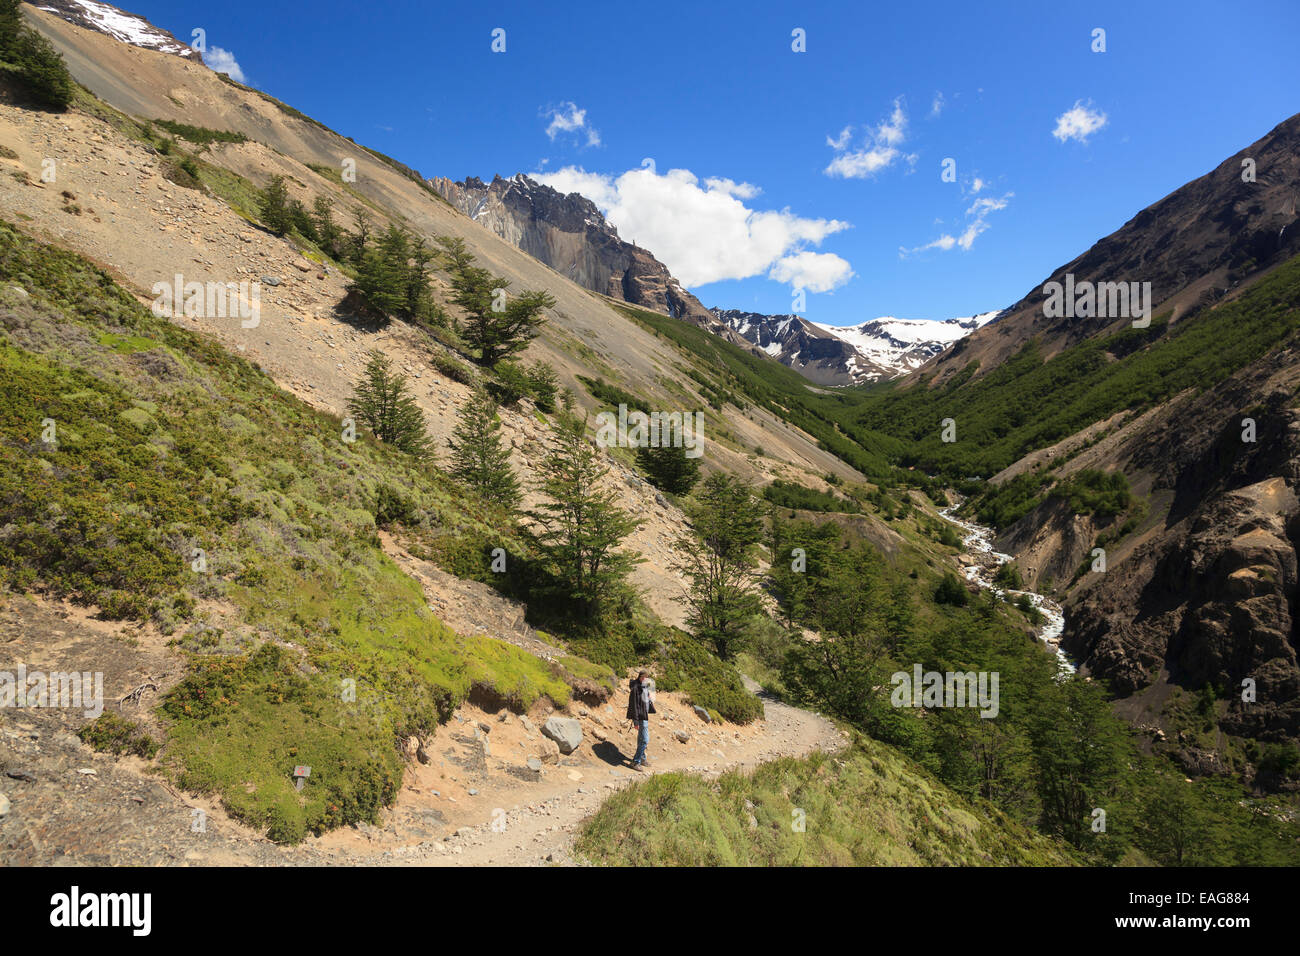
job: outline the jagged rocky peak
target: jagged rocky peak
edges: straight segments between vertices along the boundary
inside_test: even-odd
[[[895,378],[910,372],[1002,313],[996,311],[941,321],[884,317],[847,327],[813,323],[795,315],[772,315],[716,308],[711,311],[720,322],[757,348],[820,385],[857,385]]]
[[[202,62],[200,53],[168,32],[155,26],[144,18],[97,0],[30,0],[32,6],[51,13],[77,26],[101,33],[128,44]]]
[[[432,186],[457,209],[496,234],[586,288],[637,305],[708,327],[713,318],[697,299],[686,290],[650,251],[623,240],[591,200],[576,193],[564,194],[521,173],[507,179],[497,174],[487,185],[479,177],[468,177],[459,183],[443,177],[430,180]]]

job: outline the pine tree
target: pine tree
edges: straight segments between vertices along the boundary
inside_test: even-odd
[[[378,439],[416,457],[425,457],[428,453],[429,440],[426,433],[423,414],[408,389],[405,377],[393,372],[390,361],[380,352],[372,351],[361,381],[355,386],[349,409],[361,423],[367,426]]]
[[[696,638],[712,645],[720,658],[731,660],[743,644],[746,622],[762,608],[756,590],[756,548],[763,531],[763,508],[750,486],[733,476],[715,472],[706,479],[697,501],[687,507],[692,529],[677,539],[677,551],[684,556],[675,566],[691,581],[685,600],[688,611],[687,623]]]
[[[467,344],[479,352],[478,363],[492,369],[503,359],[525,348],[536,335],[543,320],[542,311],[555,305],[555,299],[545,291],[526,292],[513,296],[507,294],[508,280],[494,276],[486,269],[472,265],[474,257],[466,251],[463,240],[444,237],[438,241],[443,248],[442,257],[447,265],[454,294],[452,301],[467,313],[462,325],[462,334]]]
[[[386,316],[404,313],[407,301],[406,292],[406,264],[407,242],[405,235],[393,226],[380,237],[379,243],[365,249],[357,268],[357,276],[348,290],[357,293],[369,307]]]
[[[585,436],[585,421],[563,413],[556,419],[556,447],[541,461],[539,490],[550,499],[528,514],[542,528],[536,536],[537,545],[579,613],[592,617],[599,614],[606,600],[625,579],[640,556],[615,550],[621,541],[641,524],[616,506],[616,492],[599,490],[598,485],[609,469]]]
[[[679,496],[688,494],[699,480],[699,459],[687,456],[685,446],[662,445],[658,447],[640,447],[637,452],[637,460],[651,484],[663,491]]]
[[[272,178],[262,192],[259,203],[259,214],[263,223],[276,235],[284,235],[292,228],[293,222],[286,183],[284,177],[277,175]]]
[[[480,392],[470,397],[458,414],[458,422],[448,443],[452,453],[450,474],[471,488],[484,499],[509,508],[516,506],[520,497],[520,487],[499,433],[501,426],[495,403],[485,394]]]
[[[341,245],[344,233],[342,229],[333,217],[333,201],[327,197],[319,196],[314,201],[314,224],[321,248],[331,256],[337,259],[342,255]]]
[[[59,111],[66,109],[72,102],[75,86],[61,55],[46,38],[26,25],[22,20],[20,0],[0,0],[0,70],[13,76],[32,98],[44,108]]]
[[[363,259],[369,244],[372,231],[371,223],[364,209],[358,208],[354,210],[355,231],[348,236],[349,243],[348,256],[353,265],[359,265]]]

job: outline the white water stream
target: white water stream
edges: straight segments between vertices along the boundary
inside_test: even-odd
[[[953,513],[960,507],[960,503],[940,510],[939,515],[964,531],[963,546],[977,561],[964,569],[965,577],[999,598],[1006,597],[1013,601],[1021,595],[1027,595],[1032,603],[1043,615],[1045,621],[1038,630],[1037,637],[1055,651],[1062,671],[1072,673],[1077,670],[1060,648],[1060,640],[1063,633],[1065,620],[1064,612],[1058,604],[1035,592],[1004,589],[994,584],[993,580],[998,567],[1013,560],[1011,556],[997,551],[993,547],[994,530],[956,517]]]

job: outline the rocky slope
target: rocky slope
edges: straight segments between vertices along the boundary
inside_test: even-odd
[[[430,180],[431,185],[457,209],[497,235],[582,286],[604,295],[699,324],[710,322],[709,313],[649,251],[621,239],[594,204],[575,192],[566,196],[519,173],[508,180],[497,175],[489,185],[473,177],[457,183],[443,177]]]

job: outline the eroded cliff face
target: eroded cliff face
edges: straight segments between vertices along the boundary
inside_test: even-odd
[[[1136,699],[1155,684],[1169,683],[1191,690],[1214,685],[1228,701],[1218,726],[1228,733],[1270,741],[1300,738],[1300,662],[1298,656],[1300,577],[1300,410],[1293,406],[1300,373],[1289,350],[1282,348],[1212,390],[1182,397],[1119,428],[1109,439],[1070,463],[1070,468],[1121,468],[1153,510],[1138,531],[1107,546],[1107,567],[1103,573],[1085,572],[1069,594],[1063,648],[1089,674],[1105,679],[1120,696]],[[1119,522],[1097,523],[1049,500],[1000,537],[998,545],[1018,557],[1025,574],[1066,586],[1101,534]],[[1211,771],[1220,766],[1214,756],[1184,762],[1190,772]],[[1245,417],[1255,422],[1255,441],[1243,441]],[[1256,700],[1242,700],[1243,681],[1254,681]],[[1138,717],[1160,722],[1153,706]]]
[[[496,176],[489,185],[472,176],[461,183],[438,177],[429,182],[453,206],[499,236],[584,287],[610,297],[711,328],[717,323],[700,302],[688,292],[650,252],[620,238],[593,203],[576,193],[565,195],[520,173],[509,180]]]

